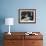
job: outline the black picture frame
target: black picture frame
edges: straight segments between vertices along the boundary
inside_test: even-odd
[[[18,13],[19,17],[19,18],[18,22],[21,23],[36,23],[36,9],[19,9]]]

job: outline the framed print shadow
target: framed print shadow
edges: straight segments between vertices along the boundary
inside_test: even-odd
[[[19,9],[19,14],[18,12],[19,18],[19,23],[36,23],[36,9]]]

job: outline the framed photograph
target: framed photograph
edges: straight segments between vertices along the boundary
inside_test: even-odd
[[[18,13],[19,17],[19,23],[36,23],[36,9],[19,9],[19,15]]]

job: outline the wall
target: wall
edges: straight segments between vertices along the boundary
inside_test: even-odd
[[[19,32],[31,31],[29,32],[33,31],[31,32],[39,31],[43,33],[45,35],[46,35],[45,31],[46,33],[46,20],[45,22],[46,18],[46,5],[45,7],[46,3],[46,0],[41,0],[43,1],[39,0],[0,0],[0,18],[4,20],[4,18],[11,17],[13,17],[15,19],[15,23],[14,26],[11,26],[11,31],[14,32],[15,31],[16,32],[21,31]],[[21,8],[25,8],[34,9],[32,8],[36,9],[36,24],[19,24],[18,22],[18,18],[19,14],[18,16],[18,11],[19,7],[21,10]],[[0,32],[8,32],[8,25],[7,27],[4,23],[2,24],[1,22],[0,27]],[[45,44],[46,44],[46,42],[44,40]],[[46,40],[46,39],[45,38],[45,40]]]
[[[45,32],[46,31],[46,27],[45,29],[46,25],[45,27],[46,21],[45,22],[46,17],[45,14],[46,16],[46,5],[45,7],[46,1],[44,0],[45,1],[35,0],[1,0],[1,15],[0,16],[5,17],[5,18],[8,17],[13,17],[15,20],[15,24],[16,25],[12,26],[11,31],[38,31]],[[18,15],[19,17],[18,13],[18,9],[21,8],[19,9],[23,8],[27,8],[32,9],[30,8],[34,9],[32,8],[36,9],[36,24],[19,24],[18,21]],[[5,25],[2,25],[2,29],[1,27],[2,32],[9,31],[7,29],[9,28]],[[7,27],[7,28],[6,29],[6,27]]]

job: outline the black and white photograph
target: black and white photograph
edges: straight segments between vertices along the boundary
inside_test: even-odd
[[[19,23],[36,23],[36,9],[19,9]]]

